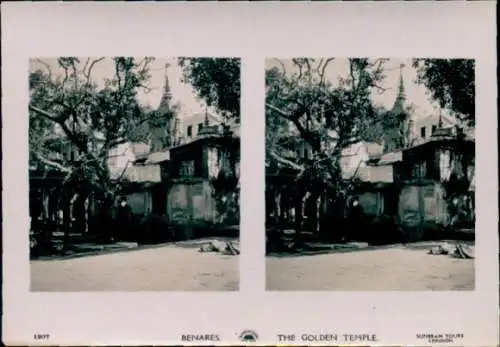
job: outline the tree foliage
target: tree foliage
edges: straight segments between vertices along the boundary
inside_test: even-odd
[[[137,102],[138,89],[148,88],[147,84],[150,77],[149,68],[152,58],[136,59],[128,57],[113,57],[114,74],[100,86],[93,79],[94,70],[105,58],[81,59],[74,57],[60,57],[56,62],[36,61],[45,67],[31,72],[29,77],[30,99],[30,160],[66,173],[67,177],[66,181],[100,193],[109,198],[117,193],[119,186],[115,177],[111,176],[108,165],[109,150],[135,138],[139,127],[150,120],[150,112]],[[75,153],[73,157],[54,156],[54,143],[60,149],[73,149]]]
[[[198,97],[204,100],[208,105],[216,108],[227,118],[239,120],[240,114],[240,58],[180,58],[179,62],[183,69],[183,76],[185,81],[191,84],[194,88]]]
[[[266,71],[266,119],[267,127],[266,134],[267,166],[272,167],[288,168],[297,173],[297,179],[304,181],[304,186],[308,185],[310,189],[333,189],[337,191],[345,188],[342,176],[340,162],[342,151],[359,141],[380,139],[383,131],[379,125],[382,110],[372,103],[371,93],[382,88],[378,85],[383,78],[383,67],[386,60],[348,59],[348,76],[339,79],[335,85],[327,77],[326,72],[334,58],[316,59],[301,58],[292,60],[290,69],[281,61],[277,61],[276,66]],[[310,148],[311,157],[298,156],[297,149],[302,147]]]
[[[372,126],[371,134],[383,134],[382,137],[383,141],[377,140],[376,137],[382,138],[379,136],[368,136],[368,139],[373,142],[384,144],[384,152],[389,152],[396,151],[413,146],[415,139],[412,135],[412,126],[411,115],[413,112],[413,108],[410,104],[398,112],[394,112],[394,110],[383,110],[381,109],[379,114],[380,118]]]
[[[212,189],[212,196],[214,199],[218,213],[217,220],[222,223],[238,224],[240,211],[239,206],[240,189],[239,188],[239,170],[237,169],[241,160],[240,151],[239,140],[227,137],[217,148],[218,153],[216,161],[210,164],[215,169],[211,178],[210,176],[210,182]]]
[[[429,91],[433,99],[438,102],[441,107],[448,109],[455,113],[458,119],[465,121],[473,126],[475,123],[475,61],[471,59],[415,59],[413,64],[417,69],[417,74],[418,82],[424,84]]]
[[[142,142],[151,143],[151,151],[163,151],[177,144],[179,139],[177,136],[177,128],[178,124],[176,121],[180,108],[180,103],[171,103],[168,108],[161,108],[147,111],[148,117],[148,121],[143,124],[132,133],[130,139],[136,142]]]

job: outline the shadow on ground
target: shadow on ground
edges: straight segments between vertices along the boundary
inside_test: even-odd
[[[265,257],[274,258],[290,258],[303,257],[328,254],[354,252],[380,250],[397,248],[418,251],[428,251],[435,247],[444,244],[454,245],[463,244],[469,246],[474,246],[476,241],[441,240],[443,241],[427,241],[408,243],[398,243],[382,245],[370,245],[367,243],[357,242],[338,244],[315,244],[307,245],[302,249],[292,249],[281,251],[269,252]]]
[[[347,243],[343,244],[329,244],[307,245],[302,249],[293,249],[285,251],[277,252],[269,252],[265,257],[274,258],[286,258],[301,257],[337,253],[354,252],[374,250],[377,249],[386,249],[390,248],[403,247],[403,244],[395,244],[379,246],[372,246],[367,243]]]
[[[461,241],[457,240],[442,240],[438,241],[426,241],[411,243],[405,244],[405,248],[413,250],[428,250],[433,247],[435,247],[441,244],[451,244],[449,245],[464,244],[469,246],[473,246],[475,245],[475,241],[465,240]]]
[[[217,241],[222,242],[226,242],[231,241],[232,243],[239,244],[239,239],[234,237],[204,237],[202,238],[183,241],[173,242],[172,245],[175,246],[183,248],[195,248],[193,249],[199,248],[204,245],[208,244],[211,242]]]

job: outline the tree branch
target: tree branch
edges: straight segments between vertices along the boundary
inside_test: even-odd
[[[42,60],[37,58],[36,60],[35,58],[35,61],[43,65],[44,65],[48,72],[48,79],[51,80],[52,80],[52,71],[50,65]]]
[[[310,144],[314,151],[319,151],[318,144],[315,140],[315,136],[313,132],[307,130],[304,126],[300,121],[300,114],[302,114],[302,111],[305,111],[303,107],[297,111],[295,115],[290,115],[284,111],[266,102],[266,107],[275,112],[284,118],[293,123],[301,135],[301,136],[306,142]]]
[[[334,58],[327,58],[324,62],[322,67],[320,69],[320,84],[323,85],[325,80],[325,74],[327,66],[334,60],[336,59]]]
[[[32,111],[36,112],[50,120],[60,125],[65,134],[71,142],[75,144],[77,148],[91,158],[92,162],[97,163],[99,162],[98,158],[92,153],[88,151],[87,143],[82,142],[80,138],[76,134],[72,132],[66,124],[53,116],[49,113],[45,111],[30,105],[29,107]],[[96,167],[99,178],[103,181],[105,181],[104,174],[98,164]]]
[[[354,70],[353,63],[351,59],[349,59],[349,75],[351,79],[352,86],[352,90],[355,91],[357,91],[356,79],[354,75]]]
[[[290,167],[300,171],[304,171],[305,169],[304,167],[288,159],[281,156],[274,150],[269,149],[268,152],[268,154],[272,157],[278,162],[288,167]]]
[[[304,59],[305,64],[307,67],[308,81],[310,85],[312,82],[312,67],[309,59],[307,58]]]
[[[45,164],[57,169],[62,172],[69,173],[73,172],[72,171],[71,169],[64,166],[59,163],[53,161],[45,157],[38,152],[34,151],[33,152],[34,156],[39,160]]]
[[[289,120],[290,120],[290,118],[289,114],[277,107],[269,103],[266,103],[265,106],[269,109],[277,113],[281,116]]]
[[[280,65],[282,69],[281,73],[284,75],[286,74],[286,69],[285,65],[281,60],[277,58],[273,58],[273,60],[279,64],[280,64]]]
[[[105,58],[106,57],[101,57],[92,61],[88,67],[87,71],[84,67],[83,72],[83,73],[87,80],[87,85],[90,81],[90,80],[92,72],[93,69],[96,64],[104,60]]]
[[[116,181],[121,181],[121,180],[124,176],[129,166],[130,162],[130,160],[127,160],[127,162],[124,168],[119,176],[117,177]]]
[[[29,109],[32,111],[37,113],[51,121],[55,122],[59,124],[61,120],[61,116],[57,117],[52,114],[48,112],[31,105],[29,105]]]
[[[360,160],[358,163],[357,167],[350,179],[350,181],[351,181],[355,180],[359,170],[361,166],[362,161]]]

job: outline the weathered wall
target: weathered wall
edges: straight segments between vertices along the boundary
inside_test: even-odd
[[[377,215],[378,213],[379,208],[378,204],[379,200],[378,197],[378,193],[374,192],[367,192],[358,196],[359,202],[365,213],[371,215]]]
[[[170,221],[174,223],[183,224],[187,222],[190,218],[190,214],[188,212],[188,204],[187,185],[183,184],[174,184],[170,189],[167,194],[167,214]]]
[[[376,166],[367,166],[367,180],[371,182],[382,182],[391,183],[394,181],[393,174],[393,166],[391,165],[380,165]]]
[[[417,226],[420,222],[420,214],[419,191],[419,187],[410,185],[405,187],[401,190],[399,205],[399,210],[398,208],[400,222],[402,225],[413,226]]]
[[[422,194],[423,214],[422,218],[424,222],[435,222],[437,215],[437,209],[436,190],[434,184],[430,184],[426,186],[419,187],[420,194]]]
[[[439,115],[430,115],[413,121],[411,129],[411,140],[415,144],[422,143],[426,139],[430,137],[432,133],[432,126],[439,127]],[[441,117],[443,127],[448,127],[456,125],[452,118],[447,116],[443,114]],[[421,137],[421,129],[422,127],[426,128],[426,137],[424,138]]]
[[[231,223],[225,217],[224,211],[218,211],[219,207],[212,194],[212,186],[208,180],[200,180],[200,181],[181,183],[183,182],[174,183],[167,193],[167,216],[171,223],[176,224],[189,224],[196,225],[211,224],[215,223],[218,224]]]
[[[193,220],[196,222],[213,222],[216,214],[215,206],[212,195],[211,190],[210,183],[207,181],[202,181],[204,182],[195,185],[191,185],[189,194],[191,195],[193,207]]]
[[[445,193],[444,189],[440,183],[436,183],[435,188],[435,222],[440,223],[438,224],[446,225],[450,222],[450,218],[448,210],[448,204],[445,198]]]
[[[141,192],[135,192],[127,195],[127,201],[131,209],[133,214],[146,214],[150,212],[151,208],[151,197],[148,191],[143,191]]]
[[[447,203],[444,197],[444,191],[440,183],[431,183],[423,186],[410,185],[403,188],[400,196],[399,211],[400,222],[404,225],[415,226],[421,223],[441,224],[446,225],[449,221]]]
[[[207,161],[208,177],[216,177],[219,173],[221,168],[219,162],[220,158],[220,154],[218,149],[216,148],[209,148],[211,147],[205,148],[205,149]]]
[[[186,117],[182,117],[180,127],[180,131],[182,134],[183,139],[187,140],[191,138],[196,138],[198,134],[198,127],[200,123],[202,126],[206,126],[205,122],[206,116],[207,116],[205,112],[200,112],[202,113],[197,113]],[[220,124],[221,120],[214,115],[208,112],[208,125],[211,126],[215,125]],[[188,127],[191,127],[191,136],[188,136]]]
[[[195,224],[207,222],[208,223],[214,222],[216,217],[215,204],[212,197],[210,183],[205,180],[200,181],[185,183],[175,183],[169,190],[167,194],[167,214],[170,221],[175,224],[186,224],[191,223]]]

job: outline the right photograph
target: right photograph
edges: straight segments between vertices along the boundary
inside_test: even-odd
[[[475,275],[474,261],[475,235],[475,61],[471,59],[421,58],[345,58],[327,57],[299,58],[267,58],[265,64],[266,102],[266,290],[274,291],[474,291]]]

